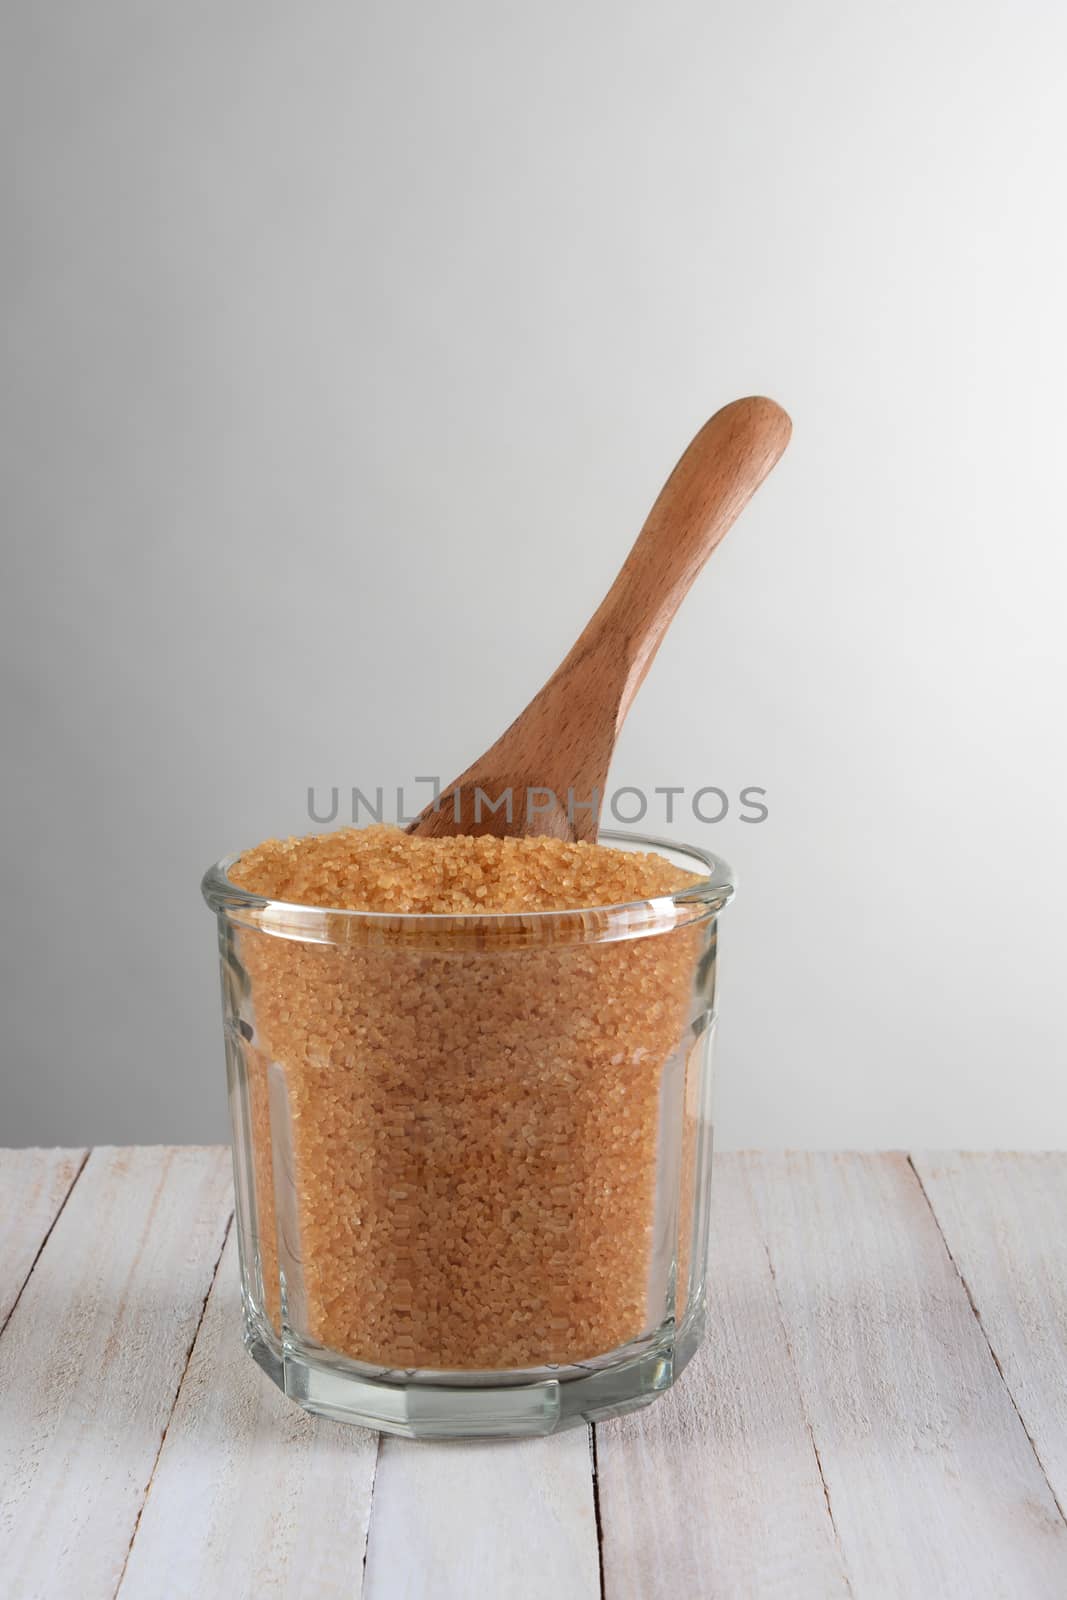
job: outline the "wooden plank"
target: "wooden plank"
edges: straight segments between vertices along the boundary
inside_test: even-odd
[[[110,1600],[115,1593],[137,1519],[221,1249],[231,1206],[231,1168],[225,1149],[149,1149],[93,1150],[19,1300],[0,1345],[0,1564],[6,1593],[16,1596],[77,1595],[80,1600]]]
[[[1067,1592],[1067,1527],[1063,1522],[913,1171],[904,1156],[802,1155],[746,1157],[745,1167],[763,1227],[786,1328],[854,1594],[891,1595],[897,1600],[977,1600],[987,1596],[1061,1599]]]
[[[589,1433],[584,1427],[549,1438],[514,1442],[480,1441],[430,1444],[393,1438],[382,1439],[369,1535],[364,1600],[471,1600],[471,1596],[504,1597],[513,1600],[600,1600],[599,1570]]]
[[[1061,1509],[1067,1507],[1067,1155],[1060,1153],[923,1154],[913,1155],[913,1162],[952,1256],[968,1288],[1007,1385]]]
[[[378,1443],[376,1434],[309,1415],[284,1396],[257,1368],[242,1344],[236,1235],[231,1231],[149,1491],[120,1590],[121,1600],[158,1600],[164,1574],[166,1595],[174,1600],[201,1600],[210,1596],[301,1596],[303,1600],[328,1600],[359,1595]]]
[[[597,1426],[597,1461],[606,1600],[677,1600],[677,1596],[740,1595],[827,1600],[849,1593],[768,1262],[738,1157],[717,1159],[714,1177],[707,1341],[675,1388],[647,1410]]]
[[[4,1327],[31,1270],[38,1253],[67,1197],[88,1153],[83,1149],[0,1149],[0,1331]]]

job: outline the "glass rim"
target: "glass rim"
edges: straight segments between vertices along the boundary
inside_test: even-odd
[[[568,942],[598,942],[665,931],[713,917],[735,896],[737,877],[724,859],[697,846],[632,832],[602,830],[598,837],[603,844],[688,858],[684,870],[699,872],[701,880],[671,894],[603,905],[514,912],[502,911],[416,913],[325,907],[268,898],[233,883],[226,874],[243,852],[227,854],[207,870],[201,882],[202,895],[211,909],[231,921],[282,937],[320,943],[346,942],[350,930],[387,933],[392,937],[471,935],[483,942],[544,941],[557,934]]]

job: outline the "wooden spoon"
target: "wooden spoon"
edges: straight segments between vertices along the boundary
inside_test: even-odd
[[[789,416],[769,398],[740,399],[717,412],[698,432],[667,480],[611,589],[563,662],[536,696],[498,740],[407,828],[416,835],[475,834],[542,834],[595,842],[608,771],[622,723],[675,613],[706,560],[783,453],[792,431]]]

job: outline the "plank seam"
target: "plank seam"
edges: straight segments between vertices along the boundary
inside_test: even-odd
[[[360,1586],[360,1597],[365,1594],[366,1574],[377,1476],[385,1434],[378,1433],[374,1464],[370,1485],[367,1506],[366,1524],[363,1543]]]
[[[1037,1445],[1017,1404],[1000,1359],[985,1324],[971,1287],[952,1250],[918,1170],[909,1151],[906,1160],[936,1227],[947,1255],[965,1293],[973,1315],[994,1363],[996,1370],[1048,1488],[1061,1520],[1067,1525],[1067,1515],[1057,1496],[1041,1458]]]
[[[92,1150],[86,1148],[56,1212],[44,1235],[0,1329],[0,1339],[11,1320],[41,1256],[56,1226],[85,1167]]]
[[[124,1583],[130,1557],[166,1440],[186,1378],[192,1353],[205,1317],[208,1300],[215,1284],[224,1251],[234,1219],[232,1211],[227,1221],[219,1251],[210,1276],[197,1319],[185,1356],[180,1376],[164,1426],[133,1527],[115,1591],[115,1600],[117,1600]]]
[[[853,1594],[851,1580],[832,1505],[831,1497],[799,1373],[777,1282],[777,1277],[769,1244],[765,1237],[761,1238],[771,1279],[776,1307],[789,1361],[793,1372],[807,1430],[819,1476],[835,1548],[838,1554],[845,1589],[848,1596]]]
[[[593,1504],[597,1542],[599,1590],[600,1600],[605,1600],[606,1593],[604,1555],[604,1539],[599,1476],[597,1434],[597,1425],[593,1422],[589,1426],[589,1437],[591,1464]]]

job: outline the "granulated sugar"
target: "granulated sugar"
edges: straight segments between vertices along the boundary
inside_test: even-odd
[[[268,841],[243,854],[228,874],[236,884],[270,898],[312,906],[408,914],[471,914],[555,910],[613,905],[672,893],[697,880],[657,854],[632,852],[546,837],[499,838],[491,835],[432,838],[411,836],[386,824],[361,829],[347,828],[328,834]]]
[[[538,912],[620,904],[668,894],[696,881],[663,858],[543,838],[411,838],[392,828],[376,827],[263,844],[243,855],[228,875],[247,891],[304,905],[392,913],[373,934],[320,945],[242,928],[238,947],[250,984],[254,1037],[246,1044],[261,1255],[268,1315],[279,1326],[277,1209],[281,1218],[289,1321],[330,1350],[385,1368],[494,1369],[574,1363],[609,1352],[662,1321],[670,1256],[679,1262],[681,1301],[691,1238],[697,1054],[691,1031],[694,975],[709,929],[692,924],[644,937],[589,944],[572,927],[564,943],[551,938],[552,923],[531,942],[495,942],[491,931],[464,945],[447,922],[413,940],[398,922],[402,914],[526,914],[528,937]],[[664,1149],[673,1199],[657,1196],[657,1167]]]

